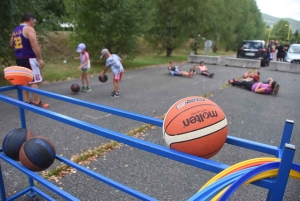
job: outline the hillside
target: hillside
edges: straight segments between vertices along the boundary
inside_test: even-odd
[[[267,25],[271,27],[275,25],[278,21],[282,19],[286,20],[290,23],[292,32],[293,34],[296,30],[300,31],[300,21],[294,20],[295,19],[285,18],[280,18],[274,17],[270,15],[262,13],[262,17],[264,21]]]

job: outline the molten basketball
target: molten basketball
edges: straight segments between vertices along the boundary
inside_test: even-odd
[[[109,79],[108,78],[106,74],[101,74],[101,76],[100,74],[98,78],[100,82],[105,82]]]
[[[163,136],[168,146],[173,149],[205,158],[210,158],[219,152],[226,140],[228,133],[228,125],[226,117],[221,108],[215,103],[209,99],[197,96],[192,96],[180,100],[171,106],[166,115],[163,124]]]
[[[9,66],[11,67],[6,67],[4,70],[4,75],[5,79],[11,83],[11,84],[16,85],[25,85],[29,84],[29,82],[33,81],[33,75],[34,77],[33,71],[27,68],[18,66]]]
[[[80,86],[77,84],[72,84],[71,87],[71,91],[76,93],[77,92],[81,91],[80,90]]]
[[[44,170],[51,166],[55,159],[56,155],[56,151],[54,146],[52,142],[47,138],[41,136],[37,136],[30,139],[23,144],[20,150],[19,155],[20,160],[21,164],[30,170],[35,172]]]
[[[34,136],[29,130],[22,128],[18,128],[9,132],[5,137],[2,143],[2,147],[4,154],[16,161],[19,161],[19,152],[21,147],[23,143]]]

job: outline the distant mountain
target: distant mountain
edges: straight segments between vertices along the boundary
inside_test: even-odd
[[[266,14],[262,13],[262,17],[264,21],[268,26],[273,27],[278,21],[282,19],[286,20],[290,23],[292,32],[293,34],[297,29],[299,33],[300,31],[300,21],[295,20],[290,18],[279,18]]]

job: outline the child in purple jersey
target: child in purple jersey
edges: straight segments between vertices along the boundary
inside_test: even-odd
[[[264,94],[272,94],[272,91],[276,96],[279,90],[279,84],[271,78],[270,77],[266,83],[261,82],[247,81],[239,81],[235,79],[231,80],[229,80],[229,83],[233,86],[240,86],[245,88],[246,89],[255,93]]]

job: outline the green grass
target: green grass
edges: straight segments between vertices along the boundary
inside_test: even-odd
[[[43,82],[45,83],[62,81],[70,79],[76,79],[80,78],[81,74],[80,70],[78,70],[79,62],[78,60],[73,60],[70,56],[68,62],[63,64],[63,59],[55,60],[54,61],[53,57],[47,59],[45,62],[45,66],[42,71],[43,78]],[[165,54],[161,55],[138,55],[135,59],[131,60],[124,60],[124,63],[123,63],[125,70],[135,69],[140,67],[160,65],[167,65],[171,61],[180,62],[187,61],[189,52],[181,50],[179,51],[174,51],[171,57],[166,57]],[[91,60],[91,66],[90,75],[96,75],[101,72],[104,66],[104,60]],[[4,79],[3,71],[5,67],[0,67],[0,71],[2,72],[2,76],[0,78],[0,86],[6,86],[11,84]],[[215,54],[211,52],[209,55],[216,56],[227,55],[234,54],[234,52],[223,52],[221,51]],[[205,54],[204,51],[198,51],[198,54]]]

